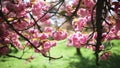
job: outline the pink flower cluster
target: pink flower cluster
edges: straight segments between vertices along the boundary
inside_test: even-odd
[[[22,50],[24,49],[24,47],[21,43],[19,39],[20,38],[16,33],[12,32],[10,32],[8,37],[10,42],[10,43],[14,44],[12,45]]]
[[[66,15],[71,16],[73,12],[73,7],[69,5],[67,6],[66,7]]]
[[[49,52],[50,48],[56,46],[56,42],[54,41],[48,41],[44,42],[40,50],[40,51],[42,54],[46,54],[46,52]],[[40,52],[37,50],[35,50],[35,52]]]
[[[73,46],[77,48],[79,48],[84,45],[86,44],[87,40],[87,35],[83,34],[79,32],[76,33],[72,35],[70,35],[70,38],[69,36],[67,46]]]
[[[30,41],[31,41],[32,44],[34,45],[38,50],[35,49],[34,48],[35,52],[45,53],[48,52],[51,47],[51,45],[50,44],[46,45],[45,43],[48,41],[48,38],[50,37],[49,34],[46,33],[40,33],[39,30],[33,28],[29,29],[29,32],[27,34],[26,33],[24,34],[27,38],[29,38]],[[30,43],[29,42],[26,42],[26,44],[27,46],[30,46]],[[49,48],[47,48],[48,46]],[[29,33],[29,34],[28,34]],[[45,46],[44,45],[45,45]],[[39,51],[38,51],[39,50]]]
[[[93,0],[83,0],[84,4],[87,8],[92,8],[95,4]]]
[[[1,23],[0,26],[1,30],[0,28],[0,44],[2,45],[6,45],[10,43],[10,42],[8,38],[9,32],[7,24]]]
[[[21,44],[19,38],[19,36],[15,33],[11,31],[10,33],[8,25],[4,24],[0,24],[0,28],[3,28],[1,29],[0,30],[0,45],[1,43],[0,47],[2,44],[2,46],[6,46],[6,45],[11,43],[16,47],[18,47],[20,49],[24,49],[24,48]]]
[[[29,29],[29,33],[28,31],[29,34],[24,36],[28,37],[26,38],[30,38],[29,39],[34,45],[36,47],[40,50],[39,51],[36,49],[35,48],[35,52],[39,52],[45,54],[47,53],[45,52],[48,52],[52,47],[56,46],[56,41],[55,40],[59,41],[57,40],[62,40],[66,38],[67,36],[67,32],[62,31],[58,30],[59,31],[52,31],[54,30],[50,27],[46,27],[43,33],[40,33],[39,30],[37,30],[33,28]],[[30,46],[29,45],[31,44],[27,42],[26,41],[26,45]],[[55,39],[51,41],[51,38],[50,40],[51,36],[53,39]]]
[[[53,32],[52,36],[54,39],[55,40],[62,40],[66,38],[67,38],[67,32],[61,31],[57,31]]]
[[[9,35],[9,31],[7,30],[8,28],[7,24],[1,23],[0,26],[1,30],[0,28],[0,37],[4,38],[8,36]]]
[[[44,14],[49,8],[50,7],[46,4],[44,3],[46,2],[44,2],[41,0],[37,2],[33,5],[32,10],[32,14],[35,16],[37,16],[35,17],[39,19],[40,17],[40,21],[46,24],[49,24],[50,23],[48,19],[50,16],[50,14],[48,12],[45,16]]]
[[[110,29],[110,30],[108,34],[107,33],[103,33],[105,34],[104,37],[104,41],[105,39],[109,41],[115,39],[120,39],[120,32],[119,27],[120,26],[116,25],[114,26]],[[117,26],[118,26],[118,27],[117,28]]]
[[[27,4],[22,1],[17,4],[15,4],[9,1],[8,1],[6,2],[5,3],[6,7],[8,11],[12,12],[18,16],[22,17],[22,16],[26,15],[26,9],[25,11]]]
[[[7,55],[8,54],[10,50],[9,50],[8,46],[3,46],[5,47],[0,47],[0,55]]]
[[[53,28],[51,27],[45,27],[44,30],[44,32],[49,33],[53,32]]]
[[[40,2],[35,3],[33,6],[32,11],[33,15],[37,16],[40,15],[41,15],[42,8],[44,4],[41,0]]]
[[[96,47],[92,45],[87,45],[84,47],[93,51],[95,51]]]
[[[90,12],[86,9],[85,8],[81,8],[77,11],[77,15],[80,17],[86,17],[90,16]]]
[[[95,45],[87,45],[84,47],[93,51],[97,50],[96,49]],[[100,51],[104,50],[104,45],[100,45],[99,49]]]
[[[77,31],[78,31],[82,29],[87,23],[87,19],[85,18],[79,18],[75,20],[73,20],[72,25],[76,32]]]
[[[106,60],[110,55],[110,52],[106,52],[102,54],[101,57],[102,60]]]
[[[119,27],[120,23],[120,18],[119,18],[116,20],[115,29],[119,31],[120,29],[120,25]]]
[[[22,20],[18,22],[14,22],[13,25],[16,30],[23,30],[27,28],[30,24],[28,24],[28,22]]]
[[[120,2],[113,2],[112,4],[115,6],[114,9],[115,12],[118,13],[120,12],[120,8],[119,5],[120,7]]]

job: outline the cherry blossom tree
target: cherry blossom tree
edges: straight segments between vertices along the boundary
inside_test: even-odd
[[[34,52],[42,54],[45,57],[52,59],[58,59],[63,57],[52,57],[49,55],[49,51],[54,47],[56,46],[56,41],[65,40],[63,39],[68,39],[67,46],[72,46],[76,48],[78,52],[81,47],[89,48],[87,49],[92,49],[95,53],[96,59],[96,63],[98,66],[100,58],[105,61],[110,55],[110,51],[112,44],[108,45],[110,49],[106,49],[104,44],[102,43],[105,42],[110,43],[111,40],[116,39],[120,39],[120,25],[119,27],[120,21],[120,1],[113,2],[112,0],[26,0],[0,0],[0,55],[4,55],[17,58],[19,59],[23,59],[22,57],[18,57],[10,55],[9,54],[10,50],[9,46],[11,46],[15,48],[15,49],[24,50],[26,47],[35,49],[34,50]],[[72,26],[74,33],[70,34],[60,27],[66,23],[68,23]],[[52,24],[56,24],[55,28],[54,26],[53,28]],[[23,46],[22,42],[23,43],[25,44]]]

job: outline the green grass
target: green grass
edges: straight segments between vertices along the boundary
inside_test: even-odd
[[[0,68],[120,68],[120,41],[115,41],[117,40],[111,41],[114,43],[112,48],[111,51],[111,56],[107,59],[109,60],[104,61],[100,61],[100,63],[99,67],[95,65],[95,58],[92,51],[90,50],[84,49],[86,48],[81,48],[81,50],[82,56],[78,56],[76,55],[76,51],[74,47],[67,47],[66,44],[66,40],[62,40],[64,41],[61,41],[57,43],[58,45],[56,47],[52,48],[50,52],[51,54],[51,56],[56,57],[57,57],[63,56],[63,58],[55,60],[53,60],[49,61],[49,59],[42,56],[40,54],[34,53],[31,51],[27,51],[29,52],[25,54],[25,57],[27,57],[31,55],[35,56],[35,59],[34,59],[30,62],[23,60],[19,60],[15,58],[7,57],[0,57]],[[17,56],[20,56],[22,52],[17,52],[19,53],[10,53]]]

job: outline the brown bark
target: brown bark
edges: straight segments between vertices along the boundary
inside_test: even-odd
[[[96,6],[96,26],[97,36],[96,40],[97,40],[95,53],[96,59],[96,65],[99,65],[99,51],[100,53],[99,48],[101,44],[102,36],[103,25],[102,27],[102,24],[103,20],[102,19],[102,13],[104,5],[104,1],[106,0],[98,0]]]

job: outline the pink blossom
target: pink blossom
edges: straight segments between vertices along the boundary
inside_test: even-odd
[[[54,31],[52,35],[55,40],[60,40],[60,36],[59,38],[60,32],[56,31],[55,33]]]
[[[106,35],[106,39],[109,40],[116,39],[117,37],[117,32],[118,32],[115,28],[114,26],[113,28],[111,28],[110,32]]]
[[[51,41],[51,46],[53,46],[51,47],[56,46],[56,42],[55,41]]]
[[[55,40],[62,40],[66,38],[67,37],[67,33],[62,31],[56,31],[55,33],[54,31],[52,35]]]
[[[34,46],[38,48],[40,45],[38,40],[34,40],[34,38],[31,42],[35,45]],[[28,45],[30,44],[28,43],[27,43]]]
[[[117,38],[120,39],[120,31],[118,31],[117,34]]]
[[[18,39],[14,40],[15,41],[12,40],[11,44],[12,42],[14,46],[22,50],[25,48],[23,47]]]
[[[79,31],[80,30],[86,25],[87,21],[87,19],[85,18],[79,18],[78,20],[74,22],[74,21],[72,22],[73,28],[76,30],[74,31]]]
[[[84,17],[85,17],[89,15],[88,9],[87,11],[85,8],[80,8],[77,13],[79,15],[77,16]]]
[[[79,0],[74,0],[74,2],[72,4],[73,6],[77,6],[79,2]]]
[[[120,23],[120,19],[117,19],[116,27],[115,25],[116,30],[120,30],[120,25],[119,27]]]
[[[43,40],[48,38],[50,36],[46,33],[41,33],[40,35],[40,39]]]
[[[34,34],[34,33],[38,33],[39,32],[38,29],[31,28],[30,30],[29,28],[29,33]]]
[[[2,23],[1,22],[0,27],[1,28],[3,29],[0,29],[0,36],[2,38],[7,37],[9,34],[8,29],[6,28],[8,28],[7,24]]]
[[[110,52],[106,52],[102,54],[101,57],[102,60],[106,60],[110,55]]]
[[[83,0],[85,6],[89,8],[92,8],[94,5],[95,4],[93,0]]]
[[[46,41],[48,42],[44,42],[42,46],[42,48],[40,51],[42,52],[40,53],[47,54],[45,53],[49,51],[51,47],[56,46],[56,42],[54,41]]]
[[[51,27],[45,27],[44,32],[52,32],[53,30],[53,28]]]
[[[26,6],[24,2],[19,2],[19,4],[14,4],[10,2],[7,2],[6,4],[6,8],[10,11],[17,13],[15,14],[20,14],[20,13],[25,11],[25,6]]]
[[[66,15],[71,16],[73,11],[72,10],[72,6],[66,6]]]
[[[79,32],[76,33],[72,35],[70,35],[69,39],[68,37],[68,41],[67,45],[70,46],[72,45],[73,46],[77,48],[79,48],[85,44],[87,40],[87,35],[82,34]]]
[[[29,2],[27,2],[26,5],[27,9],[29,7],[32,7],[32,4]]]
[[[22,2],[17,5],[17,9],[16,9],[18,13],[25,10],[25,6],[27,6]]]
[[[108,58],[104,55],[102,55],[101,58],[102,60],[106,60]]]
[[[43,44],[43,48],[41,50],[42,53],[45,53],[49,51],[51,47],[51,43],[50,42],[46,42]]]
[[[104,50],[104,45],[101,45],[99,48],[99,50]]]
[[[43,47],[46,51],[46,49],[50,49],[51,45],[51,44],[48,40],[48,42],[43,43]]]
[[[102,35],[103,39],[105,39],[107,35],[107,33],[103,33]]]
[[[120,3],[118,2],[113,2],[112,4],[115,6],[114,11],[117,13],[119,13],[120,11],[119,7],[120,9],[119,5]]]
[[[50,7],[51,6],[46,5],[43,7],[41,8],[45,11],[48,11]]]
[[[4,40],[5,45],[6,44],[10,43],[10,39],[6,38]]]
[[[6,4],[6,8],[10,11],[16,11],[17,7],[16,5],[10,2],[7,2]]]
[[[92,45],[87,45],[85,46],[88,50],[89,49],[93,51],[95,51],[96,47]]]
[[[28,23],[24,21],[19,21],[21,22],[17,22],[13,23],[13,24],[15,28],[15,29],[20,30],[21,30],[25,29],[28,25]]]
[[[97,38],[97,34],[96,31],[93,35],[93,39],[96,39]]]
[[[7,55],[8,54],[10,50],[9,50],[8,46],[3,46],[5,47],[0,47],[0,55]]]
[[[37,16],[41,14],[40,11],[40,9],[37,9],[36,8],[32,9],[32,11],[33,15]]]
[[[32,12],[35,16],[38,16],[42,13],[40,13],[42,9],[43,4],[41,3],[36,3],[33,5]]]
[[[67,32],[62,32],[61,36],[60,34],[61,40],[62,40],[66,38],[67,38]]]
[[[44,17],[43,15],[38,16],[38,18],[41,18],[40,21],[46,24],[48,23],[49,24],[50,22],[48,19],[49,19],[50,16],[50,14],[46,14]],[[42,17],[43,16],[43,17]],[[41,17],[42,17],[42,18]],[[48,20],[48,21],[47,20]],[[46,21],[46,22],[45,21]]]
[[[81,44],[85,44],[87,40],[87,37],[84,35],[85,36],[81,36],[80,39],[79,39]]]
[[[9,13],[8,12],[7,8],[5,7],[6,8],[2,8],[2,12],[5,14]]]
[[[48,26],[50,26],[51,23],[50,20],[45,20],[43,23]]]

